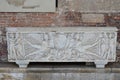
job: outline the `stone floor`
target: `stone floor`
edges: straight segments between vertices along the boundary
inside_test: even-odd
[[[18,67],[15,63],[11,63],[3,62],[5,63],[0,63],[0,80],[120,80],[120,69],[118,65],[118,63],[109,63],[107,66],[106,64],[106,68],[101,69],[95,68],[94,63],[93,65],[89,65],[85,66],[85,63],[30,63],[28,67],[29,68],[18,68]],[[113,67],[111,64],[116,64],[116,66],[114,65]],[[109,66],[110,65],[112,66]]]

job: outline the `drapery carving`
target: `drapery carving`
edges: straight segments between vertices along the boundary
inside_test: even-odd
[[[40,33],[9,33],[8,36],[8,44],[9,60],[22,60],[20,59],[27,60],[33,60],[50,61],[74,61],[91,60],[113,60],[115,59],[115,55],[116,33],[112,32],[75,32],[68,32],[70,33],[64,32],[42,32]]]

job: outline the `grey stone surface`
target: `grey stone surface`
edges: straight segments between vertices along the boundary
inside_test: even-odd
[[[55,0],[50,0],[52,1],[46,0],[0,0],[1,4],[0,2],[0,12],[55,12]]]
[[[106,73],[102,74],[96,73],[76,73],[78,74],[74,73],[26,73],[28,74],[24,73],[0,73],[0,80],[119,80],[120,79],[119,74],[120,76],[120,73]]]
[[[67,73],[66,76],[66,80],[80,80],[80,77],[81,79],[80,73],[73,73],[75,74],[71,73]]]
[[[62,3],[59,4],[67,2],[66,3],[68,8],[68,10],[72,11],[87,12],[101,12],[99,13],[108,12],[120,12],[120,0],[58,0]],[[60,5],[59,7],[62,7],[64,5]],[[64,7],[65,6],[66,6],[65,4]]]
[[[18,74],[14,73],[0,73],[0,80],[26,80],[22,78],[24,78],[24,74],[22,73],[16,73]]]
[[[82,14],[82,22],[89,23],[104,23],[104,15],[102,14]]]
[[[68,80],[64,77],[66,77],[66,74],[64,73],[59,73],[61,74],[57,73],[52,73],[52,76],[51,80]],[[44,75],[44,74],[43,73],[43,75]]]
[[[90,74],[86,73],[80,73],[80,80],[90,80],[90,78],[91,72]]]
[[[9,64],[4,65],[8,67],[1,66],[3,67],[0,67],[0,80],[120,80],[120,68],[106,68],[102,69],[90,68],[85,67],[79,68],[81,67],[75,67],[75,66],[71,68],[64,66],[65,67],[60,67],[60,66],[56,68],[55,67],[54,65],[52,68],[47,67],[49,68],[42,67],[40,66],[37,68],[32,67],[26,68],[19,68],[15,66],[17,65],[11,64],[11,65]],[[2,65],[1,63],[0,66]]]
[[[96,80],[113,80],[114,76],[111,72],[111,74],[107,73],[109,74],[101,73],[97,73],[95,74],[96,76]]]
[[[120,80],[120,73],[116,74],[114,74],[114,79],[112,80]]]

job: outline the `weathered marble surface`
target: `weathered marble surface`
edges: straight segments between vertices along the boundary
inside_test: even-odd
[[[117,29],[114,27],[71,27],[61,27],[57,28],[53,27],[49,28],[37,28],[33,27],[25,28],[19,27],[17,28],[7,28],[7,34],[8,52],[8,60],[16,63],[19,64],[19,67],[27,67],[27,64],[30,62],[95,62],[97,68],[98,67],[103,67],[109,62],[114,62],[116,59],[116,47]]]
[[[55,12],[56,8],[55,10],[55,0],[0,0],[0,12]]]
[[[0,80],[119,80],[120,79],[119,75],[120,75],[119,73],[74,73],[70,72],[72,73],[0,73]]]
[[[13,66],[10,65],[11,63],[4,65],[7,67],[1,67],[1,66],[5,64],[6,63],[0,63],[0,75],[0,80],[119,80],[120,78],[120,68],[109,68],[97,69],[92,67],[92,68],[85,67],[85,66],[80,68],[79,65],[75,67],[76,66],[72,66],[71,69],[68,64],[68,67],[64,65],[62,66],[54,67],[56,66],[50,67],[48,64],[48,67],[45,67],[43,64],[43,67],[37,68],[33,67],[25,68],[18,68],[13,65]]]
[[[68,6],[68,10],[73,11],[84,12],[88,12],[92,13],[90,12],[101,13],[112,13],[110,12],[115,13],[120,12],[120,0],[58,0],[60,4],[59,6],[60,8],[64,5],[61,3],[68,3],[63,6],[67,6],[66,5]]]

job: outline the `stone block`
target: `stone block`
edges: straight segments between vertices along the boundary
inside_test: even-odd
[[[85,73],[80,73],[80,80],[90,80],[91,76],[91,74]]]
[[[74,0],[76,1],[73,0],[69,0],[69,6],[70,4],[69,9],[76,11],[83,12],[101,12],[99,13],[103,12],[101,13],[106,12],[108,12],[106,13],[111,12],[120,12],[120,0]]]
[[[96,73],[95,76],[96,76],[96,80],[114,80],[114,74],[112,73],[110,74],[109,72],[108,74],[104,73]]]
[[[19,79],[22,80],[45,80],[41,78],[41,73],[23,73],[23,79]],[[51,79],[46,79],[46,78],[44,79],[49,80]],[[14,77],[17,78],[17,77],[18,76]]]
[[[52,77],[51,80],[66,80],[66,78],[65,73],[52,73]]]
[[[104,19],[104,15],[102,14],[82,14],[82,21],[86,23],[104,23],[105,22]]]
[[[114,80],[120,80],[120,73],[116,74],[115,73]]]
[[[54,74],[50,73],[41,73],[41,75],[39,76],[41,76],[40,80],[52,80],[52,75]]]

